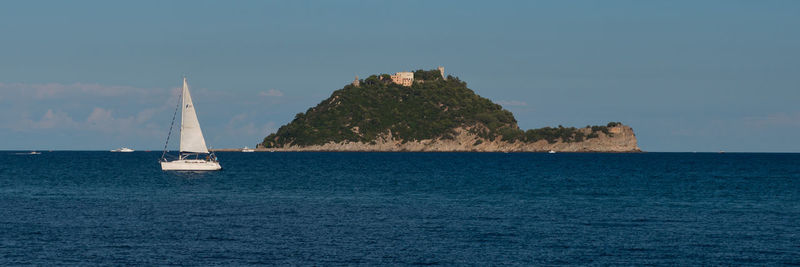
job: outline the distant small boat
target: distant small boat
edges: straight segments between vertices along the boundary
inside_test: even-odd
[[[32,155],[38,155],[42,153],[36,151],[32,151],[27,154]]]
[[[557,152],[553,150],[549,150],[548,153],[550,154],[554,154]]]
[[[122,147],[122,148],[110,150],[110,152],[134,152],[134,150],[126,147]]]
[[[243,152],[255,152],[255,150],[251,148],[249,148],[246,146],[240,151]]]

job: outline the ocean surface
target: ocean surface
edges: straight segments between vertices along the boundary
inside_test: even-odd
[[[157,161],[161,152],[112,153],[108,152],[44,152],[39,155],[22,155],[12,151],[0,151],[0,265],[263,265],[754,265],[800,265],[800,154],[678,153],[607,154],[475,153],[217,153],[224,169],[218,172],[180,173],[161,171]]]

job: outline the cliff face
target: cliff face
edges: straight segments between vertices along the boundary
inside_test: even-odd
[[[595,152],[640,152],[632,128],[613,121],[605,126],[589,126],[585,128],[563,127],[548,127],[524,131],[519,128],[513,114],[490,100],[479,96],[456,77],[442,78],[438,70],[426,71],[418,70],[415,74],[415,78],[424,76],[425,80],[415,80],[411,86],[402,86],[374,75],[360,82],[360,86],[350,85],[335,91],[330,97],[304,113],[298,113],[293,121],[279,128],[277,132],[265,137],[259,148],[282,151],[474,151],[497,152],[530,151]]]

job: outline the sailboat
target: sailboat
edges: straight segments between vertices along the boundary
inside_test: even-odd
[[[192,100],[186,79],[184,76],[181,97],[181,112],[180,145],[178,157],[177,159],[170,161],[166,159],[167,146],[172,129],[172,124],[168,134],[167,141],[160,162],[162,170],[167,171],[207,171],[220,170],[221,167],[215,155],[209,151],[206,145]],[[173,115],[173,125],[174,123],[175,115]],[[177,107],[175,112],[177,114]]]

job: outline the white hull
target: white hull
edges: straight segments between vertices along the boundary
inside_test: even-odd
[[[181,94],[182,98],[181,103],[182,103],[179,152],[179,159],[167,162],[164,157],[169,138],[169,133],[165,146],[165,150],[160,163],[163,171],[214,171],[222,169],[220,165],[213,153],[209,151],[206,145],[193,103],[189,91],[189,87],[184,76],[183,83],[183,90]],[[200,154],[208,154],[205,159],[200,158]],[[172,124],[169,130],[171,135]],[[187,157],[196,157],[194,160]]]
[[[209,161],[201,159],[183,159],[179,160],[165,162],[160,162],[162,170],[167,171],[209,171],[220,170],[221,168],[220,163],[213,161]]]

